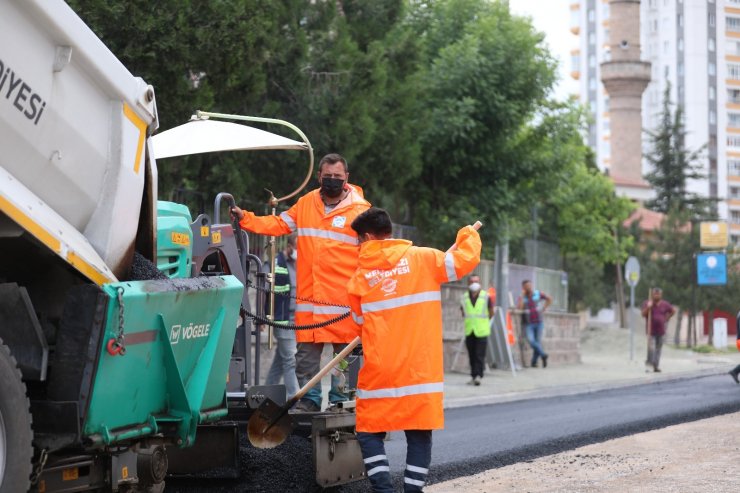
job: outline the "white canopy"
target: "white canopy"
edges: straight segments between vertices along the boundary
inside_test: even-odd
[[[308,148],[305,143],[289,139],[278,135],[241,124],[203,119],[204,120],[194,120],[156,135],[151,139],[156,160],[172,157],[211,152],[249,150],[304,150]]]

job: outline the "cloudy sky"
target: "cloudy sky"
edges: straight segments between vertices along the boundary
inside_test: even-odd
[[[511,11],[516,14],[531,17],[536,29],[545,33],[547,42],[553,55],[559,60],[559,69],[560,79],[555,92],[558,99],[564,99],[579,89],[569,74],[570,68],[570,50],[577,48],[578,38],[569,31],[570,17],[569,5],[575,0],[509,0]]]

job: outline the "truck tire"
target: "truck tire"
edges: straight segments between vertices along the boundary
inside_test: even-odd
[[[32,469],[32,440],[33,434],[31,426],[32,421],[25,384],[21,381],[21,374],[9,349],[0,338],[0,493],[15,493],[28,491],[30,484],[30,476]]]

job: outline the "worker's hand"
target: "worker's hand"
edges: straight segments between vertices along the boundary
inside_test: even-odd
[[[653,303],[652,301],[648,301],[647,306],[645,306],[649,309],[653,307]]]
[[[230,211],[231,215],[239,221],[241,221],[245,215],[244,211],[237,206],[233,206]]]

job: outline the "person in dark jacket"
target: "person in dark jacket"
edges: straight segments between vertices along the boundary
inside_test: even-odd
[[[291,234],[287,240],[286,247],[276,256],[275,285],[275,323],[294,323],[295,300],[288,295],[295,295],[295,262],[297,257],[296,236]],[[276,385],[284,378],[288,398],[294,396],[300,388],[296,375],[296,356],[297,348],[295,331],[276,327],[274,333],[277,343],[275,355],[266,378],[266,385]],[[266,302],[269,310],[269,296]]]

